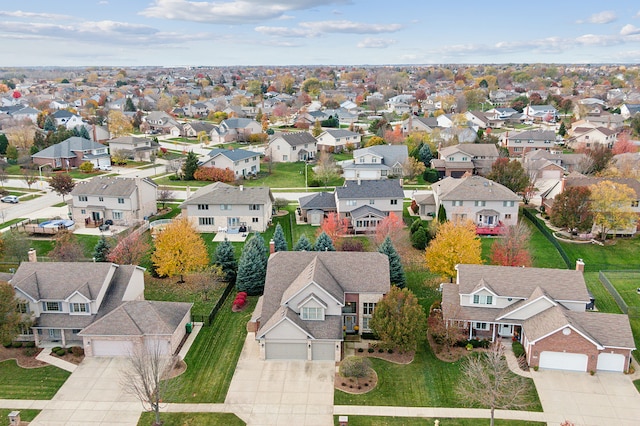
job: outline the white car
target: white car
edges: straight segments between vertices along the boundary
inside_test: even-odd
[[[110,171],[112,170],[112,166],[110,165],[100,165],[102,166],[98,166],[98,170],[105,171]]]
[[[7,195],[9,196],[2,197],[0,200],[1,202],[6,203],[18,203],[19,201],[18,197],[13,195]]]

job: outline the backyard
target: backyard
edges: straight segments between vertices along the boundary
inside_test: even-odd
[[[606,277],[614,287],[627,305],[630,324],[633,332],[636,348],[640,347],[640,293],[637,288],[640,288],[640,270],[633,271],[605,271]],[[633,353],[637,361],[640,358],[637,348]]]

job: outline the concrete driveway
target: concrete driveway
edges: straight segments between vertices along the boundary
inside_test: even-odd
[[[640,395],[634,386],[629,376],[619,373],[598,372],[593,377],[586,373],[558,371],[554,370],[540,370],[532,374],[544,411],[548,424],[559,424],[568,419],[576,425],[608,425],[625,426],[637,425],[640,418]]]
[[[333,406],[335,362],[283,361],[259,361],[259,349],[253,333],[248,333],[224,403],[249,425],[286,425],[333,426]]]
[[[39,415],[29,425],[34,426],[50,426],[65,425],[69,426],[94,425],[136,425],[143,409],[141,403],[135,397],[124,392],[120,385],[120,372],[127,361],[125,358],[85,358]]]

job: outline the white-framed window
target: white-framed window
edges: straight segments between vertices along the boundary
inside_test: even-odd
[[[221,204],[220,206],[220,210],[231,210],[231,204]]]
[[[359,160],[360,163],[364,163],[365,162],[365,158],[364,157],[360,157]]]
[[[72,329],[71,332],[72,330],[72,334],[76,335],[83,329]]]
[[[474,204],[477,208],[478,207],[486,206],[486,201],[475,201]]]
[[[33,335],[33,329],[30,327],[24,324],[19,324],[19,334],[22,335]]]
[[[515,201],[503,201],[503,207],[514,207],[515,205]]]
[[[252,223],[257,223],[259,222],[259,218],[257,217],[253,217],[252,219]]]
[[[286,161],[284,162],[288,161],[288,155],[283,155],[283,161]]]
[[[17,305],[17,309],[19,313],[21,313],[25,314],[30,313],[30,309],[29,304],[28,302],[19,302]]]
[[[123,212],[121,211],[113,211],[112,214],[113,219],[116,220],[121,220],[123,217]]]
[[[505,219],[511,219],[512,217],[512,215],[510,214],[505,214]]]
[[[493,303],[493,296],[491,295],[480,295],[477,294],[473,295],[473,304],[490,305],[494,304]]]
[[[392,199],[391,201],[390,199],[390,204],[392,205],[396,205],[398,204],[398,200],[396,199]]]
[[[78,198],[80,202],[86,202],[88,201],[88,197],[86,196],[79,196]]]
[[[75,313],[87,313],[89,309],[87,303],[70,303],[70,312]]]
[[[463,206],[463,201],[459,200],[455,200],[451,202],[454,207],[459,206]]]
[[[125,200],[124,202],[124,198],[118,198],[117,202],[119,203],[117,204],[124,204]]]
[[[319,307],[303,307],[301,311],[301,316],[303,320],[324,320],[324,315],[323,308]]]
[[[245,159],[245,163],[249,163],[249,159]]]
[[[81,209],[81,214],[84,214],[82,215],[86,214],[86,210],[85,209]]]
[[[250,204],[249,206],[249,210],[252,211],[259,211],[260,209],[260,205],[258,204]]]
[[[484,322],[474,322],[474,329],[479,330],[488,330],[489,328],[489,327],[488,323]]]
[[[356,206],[357,204],[357,200],[346,200],[346,205],[349,206]]]
[[[197,206],[197,210],[207,210],[209,209],[209,205],[207,204],[198,204]]]
[[[362,320],[362,324],[363,330],[368,330],[370,329],[369,324],[376,306],[376,303],[366,302],[364,304],[363,302]]]
[[[198,218],[199,222],[199,225],[204,226],[210,225],[214,225],[214,217],[200,217]]]
[[[43,311],[52,312],[59,312],[62,310],[62,306],[61,302],[42,302],[43,307]]]
[[[375,200],[374,199],[370,199],[369,202],[370,206],[371,205],[375,204]]]

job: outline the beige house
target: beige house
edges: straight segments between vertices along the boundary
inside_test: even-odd
[[[345,151],[349,146],[354,149],[360,148],[361,140],[361,134],[344,129],[327,129],[316,138],[318,142],[318,150],[324,151],[335,152],[337,153]]]
[[[110,219],[114,225],[131,226],[142,221],[157,212],[157,185],[149,179],[143,178],[108,177],[96,177],[88,181],[82,181],[77,184],[70,194],[72,198],[69,202],[71,214],[77,226],[97,226]]]
[[[122,136],[109,141],[109,148],[112,155],[118,152],[125,153],[127,158],[131,158],[135,161],[151,161],[151,155],[157,151],[159,145],[151,140],[150,138],[126,136]]]
[[[317,141],[309,132],[293,132],[291,133],[276,133],[269,142],[266,155],[270,157],[272,162],[288,162],[307,161],[315,158],[318,150],[317,145]]]

